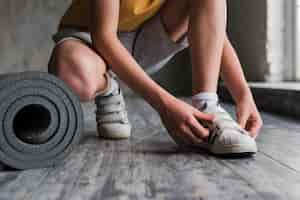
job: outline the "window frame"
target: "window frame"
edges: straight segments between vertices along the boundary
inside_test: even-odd
[[[300,81],[300,36],[299,38],[300,30],[300,0],[287,0],[285,4],[285,45],[284,57],[286,58],[286,66],[285,70],[284,79],[288,81]]]

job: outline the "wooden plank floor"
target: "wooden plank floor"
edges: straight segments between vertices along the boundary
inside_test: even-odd
[[[172,143],[161,124],[158,116],[145,102],[134,96],[127,96],[127,102],[131,121],[134,127],[132,139],[123,141],[110,141],[100,140],[96,137],[94,117],[92,104],[84,105],[86,128],[83,140],[79,146],[63,164],[54,168],[22,171],[15,171],[4,169],[0,170],[0,200],[34,199],[39,200],[56,200],[60,199],[89,200],[107,199],[112,200],[124,200],[128,199],[139,200],[146,199],[187,200],[221,200],[235,200],[249,199],[258,200],[262,199],[269,200],[300,200],[300,124],[294,120],[263,113],[265,125],[258,140],[259,152],[254,158],[244,159],[221,159],[205,154],[181,151]],[[233,111],[232,107],[227,105],[227,109]]]

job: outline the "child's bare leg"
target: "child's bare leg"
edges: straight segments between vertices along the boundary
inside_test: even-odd
[[[226,0],[204,0],[200,1],[190,1],[190,9],[189,36],[193,68],[193,94],[196,94],[200,92],[216,92],[218,79],[219,79],[220,68],[225,38],[226,26]]]
[[[188,32],[190,46],[191,50],[193,70],[193,94],[196,94],[200,92],[216,92],[217,84],[220,72],[221,58],[222,56],[225,38],[226,24],[226,0],[169,0],[161,11],[162,18],[171,38],[176,41],[186,33]]]
[[[228,57],[233,57],[232,52],[225,48],[226,34],[226,0],[191,0],[181,1],[170,0],[162,11],[164,21],[172,39],[176,41],[183,32],[184,26],[188,31],[188,37],[191,50],[193,73],[193,103],[195,107],[204,112],[210,113],[216,115],[213,124],[207,147],[210,151],[216,154],[254,154],[257,150],[255,141],[249,136],[246,131],[241,128],[218,103],[218,97],[216,93],[218,80],[220,73],[222,55],[224,60],[229,61]],[[182,18],[174,18],[174,13]],[[226,63],[225,67],[230,66]],[[165,16],[169,14],[170,18]]]
[[[104,75],[106,71],[106,65],[104,61],[92,50],[86,45],[79,41],[71,40],[62,43],[56,47],[53,53],[52,63],[50,67],[52,68],[51,70],[61,79],[79,96],[82,101],[87,101],[91,100],[95,97],[96,93],[105,89],[106,85],[106,79]]]

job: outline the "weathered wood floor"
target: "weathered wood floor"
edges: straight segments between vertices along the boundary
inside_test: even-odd
[[[148,199],[187,200],[225,200],[229,199],[278,200],[300,200],[300,124],[296,121],[267,114],[263,114],[265,126],[258,140],[260,151],[254,158],[246,159],[218,159],[209,155],[189,152],[182,152],[173,144],[162,127],[158,116],[151,108],[140,99],[135,97],[128,97],[127,101],[132,123],[134,127],[132,139],[125,141],[109,141],[99,140],[96,136],[94,118],[91,105],[85,106],[86,118],[86,127],[85,136],[80,146],[76,149],[65,163],[55,168],[21,171],[10,171],[4,170],[0,171],[0,200],[30,199],[39,200],[65,199],[80,200],[119,200],[133,199],[137,200]]]

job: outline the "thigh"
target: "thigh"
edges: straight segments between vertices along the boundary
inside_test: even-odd
[[[166,2],[160,11],[161,19],[163,24],[171,39],[176,42],[186,34],[188,30],[189,18],[188,10],[189,8],[188,4],[188,0],[167,0]]]

